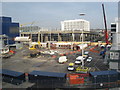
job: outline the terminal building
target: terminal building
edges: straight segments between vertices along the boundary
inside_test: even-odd
[[[10,43],[8,44],[12,44],[15,43],[14,40],[15,37],[18,36],[19,36],[19,23],[13,22],[12,23],[12,18],[10,17],[0,17],[0,23],[2,28],[1,29],[0,35],[5,35],[9,38],[8,42]]]
[[[69,20],[61,21],[61,29],[62,31],[69,30],[74,30],[72,31],[77,30],[83,31],[81,30],[86,31],[90,31],[90,22],[86,20],[82,19],[76,19],[74,20]]]

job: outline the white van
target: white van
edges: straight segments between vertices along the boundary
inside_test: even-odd
[[[58,62],[61,64],[67,62],[67,57],[65,56],[61,56],[60,58],[59,56]]]

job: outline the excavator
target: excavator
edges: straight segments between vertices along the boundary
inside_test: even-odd
[[[36,42],[32,42],[30,38],[29,40],[29,37],[16,37],[15,40],[17,42],[28,42],[30,44],[28,45],[29,53],[30,57],[36,57],[36,56],[40,55],[40,47],[41,45],[40,41]]]
[[[39,55],[40,55],[41,51],[40,53],[40,44],[41,46],[40,41],[36,42],[32,42],[29,46],[30,53],[30,57],[35,57]]]

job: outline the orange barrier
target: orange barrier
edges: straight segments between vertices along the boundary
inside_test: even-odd
[[[60,54],[60,56],[64,56],[64,54]]]
[[[71,85],[79,84],[83,84],[84,82],[84,78],[82,76],[80,79],[78,75],[70,75],[69,82]]]
[[[52,58],[56,58],[58,56],[53,55]]]
[[[80,51],[82,50],[78,50],[76,51]]]
[[[91,49],[89,50],[92,52],[99,53],[101,52]]]
[[[68,53],[65,54],[68,55]]]
[[[11,53],[16,53],[12,50],[10,50]]]
[[[28,76],[28,73],[25,73],[25,76]]]
[[[68,79],[70,76],[71,75],[78,75],[80,77],[89,77],[89,73],[83,74],[79,74],[74,73],[70,74],[67,74]]]
[[[70,52],[71,55],[73,52]]]
[[[76,53],[76,51],[73,51],[73,53]]]
[[[99,46],[97,45],[89,50],[92,52],[99,53],[101,53],[99,51],[95,50],[93,50]]]

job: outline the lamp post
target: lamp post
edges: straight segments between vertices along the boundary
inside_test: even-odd
[[[83,45],[83,41],[84,41],[83,38],[84,40],[83,34],[83,30],[85,29],[81,29],[82,31],[82,44]],[[84,61],[82,57],[82,68],[83,67],[84,69]],[[84,51],[83,47],[82,45],[82,52],[82,56],[84,55]],[[85,15],[85,13],[81,13],[78,15],[83,16]]]

